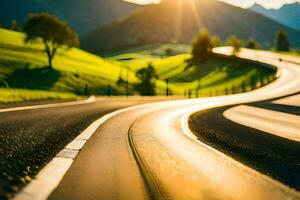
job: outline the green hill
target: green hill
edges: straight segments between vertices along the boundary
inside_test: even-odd
[[[138,95],[139,93],[135,86],[141,81],[136,76],[136,72],[141,69],[147,67],[150,62],[154,66],[157,76],[155,80],[156,90],[156,94],[161,95],[165,95],[166,91],[166,79],[169,79],[169,87],[174,95],[182,95],[189,90],[193,93],[204,96],[236,93],[256,88],[257,81],[267,83],[274,75],[275,71],[260,66],[256,64],[238,61],[236,58],[231,58],[217,57],[199,65],[192,64],[188,61],[191,57],[188,46],[181,45],[167,44],[156,46],[148,46],[137,49],[130,49],[112,56],[104,58],[91,54],[79,49],[74,48],[68,51],[60,51],[53,61],[54,69],[47,68],[47,58],[42,48],[42,44],[24,44],[23,40],[25,35],[22,33],[11,31],[4,29],[0,29],[0,103],[15,102],[40,99],[64,99],[77,98],[85,94],[85,88],[88,84],[88,93],[96,95],[107,95],[108,85],[111,85],[111,93],[114,95],[126,95],[126,81],[128,76],[129,95]],[[261,86],[260,82],[257,86]],[[251,86],[255,83],[255,87]]]
[[[228,57],[218,56],[203,63],[199,64],[192,64],[189,62],[191,55],[187,53],[168,57],[164,57],[153,55],[153,52],[157,52],[158,48],[154,48],[153,51],[147,50],[147,54],[137,53],[135,52],[122,54],[117,56],[111,57],[111,59],[122,63],[126,67],[133,71],[137,71],[151,63],[154,67],[158,76],[156,83],[156,90],[158,94],[166,94],[166,84],[165,80],[169,79],[169,87],[173,94],[180,95],[187,94],[190,90],[191,95],[208,96],[222,95],[227,94],[244,92],[261,86],[273,80],[276,71],[256,64],[237,60],[235,57]]]
[[[82,38],[82,47],[91,52],[98,54],[109,52],[113,50],[121,50],[148,44],[156,44],[167,43],[173,41],[180,43],[190,44],[192,39],[201,28],[207,28],[212,35],[218,35],[224,40],[232,34],[236,35],[245,40],[250,38],[254,38],[266,47],[272,47],[274,42],[276,32],[282,30],[287,33],[293,46],[300,46],[300,32],[285,26],[262,15],[252,11],[233,6],[217,0],[191,0],[187,1],[175,0],[163,0],[161,4],[147,6],[144,8],[123,19],[99,28]]]
[[[15,97],[13,94],[17,94],[15,89],[22,89],[19,93],[24,93],[24,90],[31,90],[36,92],[36,99],[42,99],[46,96],[39,93],[41,90],[55,92],[49,97],[69,98],[84,94],[84,88],[87,83],[89,92],[95,94],[106,94],[107,85],[111,84],[113,89],[112,93],[120,93],[123,91],[114,91],[115,83],[119,76],[120,71],[124,68],[120,64],[110,61],[75,48],[65,52],[61,51],[54,59],[55,70],[51,70],[47,68],[47,58],[44,53],[41,44],[24,44],[23,40],[24,34],[4,29],[0,29],[0,87],[5,88],[13,88],[12,100],[20,97]],[[137,81],[133,72],[129,72],[131,82]],[[21,98],[27,99],[27,96],[21,96]],[[1,96],[3,97],[4,92],[1,92]],[[9,95],[8,90],[5,94]]]

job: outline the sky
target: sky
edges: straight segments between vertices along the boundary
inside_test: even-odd
[[[270,8],[277,9],[281,7],[283,5],[287,3],[292,3],[297,1],[300,2],[300,0],[220,0],[222,1],[246,8],[251,6],[255,3],[257,3],[265,7],[266,8]],[[141,4],[154,3],[159,3],[160,0],[125,0],[128,1],[133,2]]]

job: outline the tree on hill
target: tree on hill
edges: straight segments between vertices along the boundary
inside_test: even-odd
[[[11,28],[10,29],[14,31],[21,31],[21,29],[18,25],[17,21],[16,20],[12,20],[11,23]]]
[[[26,35],[25,42],[38,42],[42,41],[44,45],[46,54],[47,54],[49,67],[52,68],[52,61],[59,48],[64,48],[69,49],[73,47],[77,47],[79,44],[79,40],[76,32],[73,31],[67,24],[56,17],[50,15],[46,13],[38,13],[36,14],[31,14],[28,19],[24,28]]]
[[[279,31],[276,36],[275,43],[275,47],[276,51],[290,51],[290,44],[287,36],[285,32],[281,31]]]
[[[195,38],[194,38],[192,46],[192,52],[193,60],[196,61],[204,61],[208,59],[210,57],[212,49],[211,41],[208,34],[207,30],[203,29],[204,30],[201,30]]]
[[[243,45],[243,44],[242,40],[238,38],[239,37],[232,35],[234,36],[230,36],[227,40],[226,44],[233,47],[233,54],[234,54],[238,53]]]
[[[219,36],[212,36],[211,39],[211,44],[213,48],[216,47],[220,47],[222,44],[222,42]]]
[[[157,76],[154,68],[152,64],[150,63],[149,62],[148,67],[140,69],[136,74],[137,78],[139,78],[141,82],[140,83],[136,85],[137,90],[139,91],[141,95],[145,96],[147,95],[151,96],[155,95],[155,84],[153,80],[153,79],[157,78]]]
[[[172,56],[174,52],[172,48],[168,48],[164,50],[166,51],[165,52],[166,56]]]
[[[261,49],[261,45],[255,40],[256,39],[250,38],[246,43],[245,47],[251,49]]]

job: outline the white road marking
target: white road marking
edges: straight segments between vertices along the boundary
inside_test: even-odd
[[[227,110],[223,113],[224,117],[230,120],[243,125],[282,137],[286,138],[300,142],[300,116],[290,114],[271,110],[244,105],[240,105]]]
[[[271,102],[273,103],[287,105],[291,106],[295,106],[300,107],[300,94],[296,95],[295,95],[281,99]]]
[[[92,96],[87,99],[78,101],[66,102],[62,103],[46,104],[40,105],[26,106],[20,107],[8,108],[0,109],[0,113],[12,112],[19,111],[27,110],[42,109],[47,108],[62,107],[69,106],[80,105],[92,103],[96,101],[96,100],[95,96]]]

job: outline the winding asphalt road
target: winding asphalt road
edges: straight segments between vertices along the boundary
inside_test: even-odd
[[[62,199],[162,199],[276,199],[300,199],[300,193],[288,186],[294,186],[282,178],[273,179],[266,171],[254,169],[248,162],[240,162],[231,154],[208,145],[190,131],[188,122],[190,114],[218,107],[268,100],[300,92],[300,67],[294,62],[286,62],[286,56],[283,62],[279,62],[280,55],[259,51],[243,50],[238,56],[249,59],[261,61],[278,67],[280,75],[276,81],[260,89],[247,93],[227,96],[189,100],[162,102],[138,106],[118,113],[110,118],[96,130],[92,137],[85,145],[57,187],[48,198],[53,200]],[[16,199],[35,199],[36,195],[40,189],[25,189],[25,192],[19,194]],[[215,50],[221,53],[227,53],[230,49],[223,48]]]

